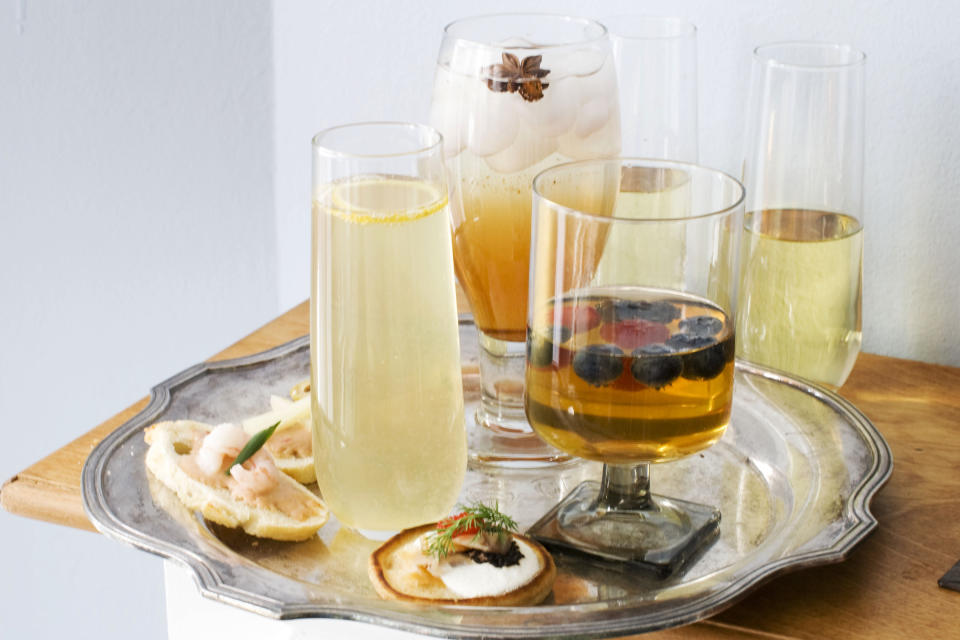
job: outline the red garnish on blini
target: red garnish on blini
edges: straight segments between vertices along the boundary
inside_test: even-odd
[[[615,344],[629,354],[633,350],[641,346],[665,341],[670,335],[670,331],[665,325],[640,319],[632,319],[604,325],[600,330],[601,337],[609,343]]]
[[[456,526],[457,522],[463,517],[468,515],[467,511],[460,513],[442,520],[437,523],[437,530],[444,530],[452,526]],[[455,535],[475,535],[480,529],[476,526],[470,526],[459,530],[455,530]]]

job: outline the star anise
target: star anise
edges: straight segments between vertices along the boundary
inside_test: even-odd
[[[532,102],[541,99],[544,91],[550,84],[541,81],[551,70],[539,68],[543,56],[539,55],[525,57],[521,62],[517,56],[507,52],[502,53],[502,64],[494,64],[484,68],[484,74],[488,88],[493,91],[500,92],[518,92],[524,100]]]

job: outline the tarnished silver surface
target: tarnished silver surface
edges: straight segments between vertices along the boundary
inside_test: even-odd
[[[259,540],[209,524],[185,508],[145,471],[143,429],[158,420],[188,418],[215,423],[239,419],[265,411],[270,393],[282,395],[309,374],[308,340],[304,337],[270,351],[237,360],[197,365],[154,387],[148,407],[101,442],[86,461],[82,481],[84,505],[89,517],[104,534],[189,566],[203,595],[274,618],[319,617],[347,618],[405,630],[451,637],[602,637],[654,630],[696,621],[724,609],[761,582],[784,570],[840,561],[877,524],[868,503],[892,472],[890,448],[865,416],[833,392],[748,364],[738,362],[732,423],[721,441],[701,454],[653,468],[652,485],[655,492],[720,507],[722,514],[720,539],[684,574],[663,581],[637,570],[556,553],[559,574],[553,593],[542,606],[522,608],[417,607],[381,601],[366,579],[366,558],[377,545],[331,520],[310,542],[286,543]],[[526,529],[580,481],[599,477],[599,464],[576,463],[538,470],[469,470],[461,498],[497,502]],[[476,350],[476,332],[469,320],[461,322],[466,393],[477,393],[471,361]]]

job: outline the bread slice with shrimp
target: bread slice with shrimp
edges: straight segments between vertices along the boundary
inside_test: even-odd
[[[200,512],[206,519],[228,527],[241,529],[250,535],[278,540],[302,540],[312,537],[328,518],[328,510],[321,499],[297,481],[280,471],[266,447],[262,447],[241,465],[230,465],[251,437],[240,426],[229,424],[215,426],[191,420],[176,420],[156,423],[145,430],[144,437],[149,446],[145,460],[147,468],[163,485],[175,492],[180,501],[189,509]]]
[[[305,395],[301,394],[296,400],[291,400],[275,395],[270,396],[271,409],[265,413],[245,419],[241,424],[245,431],[252,435],[278,422],[277,430],[264,446],[271,453],[279,469],[302,484],[308,484],[316,481],[312,450],[311,414],[309,392]]]
[[[377,593],[384,599],[423,604],[446,604],[476,606],[528,606],[540,603],[550,594],[556,577],[556,566],[549,552],[536,541],[516,533],[506,533],[508,540],[523,557],[515,566],[494,566],[498,563],[475,560],[477,554],[457,545],[461,551],[454,550],[441,559],[430,555],[428,550],[430,538],[437,530],[438,522],[405,530],[394,536],[372,553],[369,560],[368,575]],[[468,545],[472,535],[460,540]],[[479,549],[481,558],[485,552]]]

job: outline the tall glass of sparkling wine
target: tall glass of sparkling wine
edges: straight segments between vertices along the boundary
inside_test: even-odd
[[[531,181],[544,168],[569,160],[617,155],[620,148],[620,125],[616,75],[606,28],[592,20],[563,16],[510,14],[474,17],[447,25],[438,57],[430,120],[443,134],[446,162],[451,178],[451,203],[455,271],[468,299],[479,331],[481,401],[467,417],[470,460],[476,464],[538,465],[569,458],[541,442],[530,429],[523,412],[524,345],[529,269]]]
[[[313,138],[312,273],[310,315],[313,442],[318,484],[330,509],[344,525],[367,532],[391,531],[444,517],[454,505],[465,475],[466,454],[457,315],[446,180],[442,156],[442,138],[436,130],[422,125],[383,122],[348,125],[325,130]]]
[[[533,243],[527,340],[526,411],[535,432],[552,445],[572,455],[604,463],[602,481],[581,484],[530,530],[535,536],[550,543],[648,567],[663,575],[678,570],[717,535],[720,513],[712,507],[650,493],[650,463],[668,462],[701,451],[721,439],[730,419],[734,373],[734,305],[736,294],[736,266],[745,192],[739,182],[726,174],[691,164],[654,160],[606,159],[565,164],[544,171],[534,181]],[[615,240],[620,236],[642,237],[650,233],[683,258],[640,273],[618,260],[609,260],[610,253],[630,250]],[[686,185],[684,202],[675,197],[650,202],[645,217],[619,215],[625,203],[633,199],[634,173],[660,181],[659,188],[678,182]]]
[[[755,49],[743,179],[748,191],[744,229],[741,293],[738,309],[738,356],[835,387],[841,386],[848,377],[861,347],[864,123],[864,53],[845,45],[813,43],[787,43],[762,46]]]

